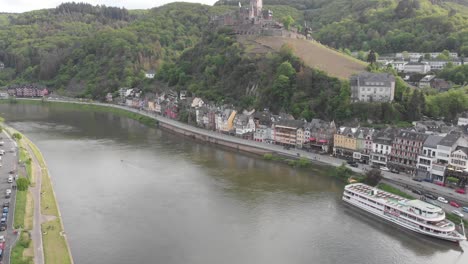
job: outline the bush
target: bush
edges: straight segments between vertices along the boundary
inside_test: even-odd
[[[18,179],[16,183],[17,185],[17,189],[20,191],[26,191],[28,188],[30,184],[30,182],[28,178],[22,177]]]
[[[300,159],[296,161],[296,166],[303,168],[309,167],[311,164],[310,160],[309,160],[306,158],[300,158]]]
[[[448,182],[457,183],[459,182],[459,179],[454,177],[447,177],[447,180]]]
[[[347,167],[345,163],[344,163],[338,167],[335,167],[332,172],[332,174],[333,176],[338,178],[344,180],[344,182],[347,182],[349,178],[353,175],[353,171],[349,168]]]
[[[22,135],[18,133],[13,133],[12,137],[14,138],[12,139],[21,140],[22,139]]]
[[[265,160],[273,160],[273,154],[269,153],[265,154],[263,155],[265,156],[263,156]]]

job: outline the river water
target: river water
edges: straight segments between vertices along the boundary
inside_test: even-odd
[[[457,245],[406,232],[340,202],[344,184],[326,175],[324,169],[297,170],[252,156],[199,143],[159,129],[148,128],[134,121],[107,113],[97,113],[73,110],[59,106],[23,105],[9,105],[1,104],[0,115],[6,118],[9,124],[24,133],[36,143],[43,153],[48,164],[74,259],[76,264],[155,263],[173,264],[188,263],[208,264],[213,263],[346,263],[468,263],[468,256]]]

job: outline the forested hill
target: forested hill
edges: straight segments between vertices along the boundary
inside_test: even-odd
[[[36,82],[43,83],[57,90],[67,90],[79,95],[101,98],[109,91],[114,91],[119,87],[137,87],[144,81],[145,70],[156,70],[162,61],[171,61],[177,58],[184,50],[193,46],[198,42],[209,21],[211,12],[222,12],[223,8],[214,8],[198,4],[176,3],[153,9],[129,11],[124,9],[78,3],[67,3],[52,9],[33,11],[20,14],[0,14],[0,60],[5,63],[6,68],[0,72],[0,86],[13,83]]]
[[[287,5],[301,11],[300,21],[305,20],[312,26],[313,36],[322,42],[336,48],[347,48],[351,50],[366,50],[373,49],[381,53],[393,52],[406,50],[423,52],[440,51],[446,49],[463,53],[468,57],[468,0],[462,0],[264,0],[264,5]],[[220,0],[215,5],[238,5],[238,0]],[[249,1],[240,1],[246,3]]]

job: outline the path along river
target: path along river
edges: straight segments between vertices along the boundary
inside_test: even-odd
[[[340,201],[344,184],[327,175],[323,168],[297,170],[252,156],[199,143],[158,129],[148,128],[132,120],[107,113],[84,112],[58,106],[26,105],[20,104],[12,105],[2,104],[0,108],[0,115],[5,117],[9,124],[29,136],[42,151],[49,166],[72,252],[77,264],[154,263],[176,264],[185,263],[269,263],[425,263],[468,263],[468,254],[455,245],[409,233],[345,205]],[[468,250],[468,244],[461,244],[462,249]]]

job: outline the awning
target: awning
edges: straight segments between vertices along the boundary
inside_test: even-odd
[[[316,138],[312,137],[308,139],[311,141],[316,141]]]
[[[325,140],[320,140],[317,142],[322,143],[327,143],[329,141]]]

